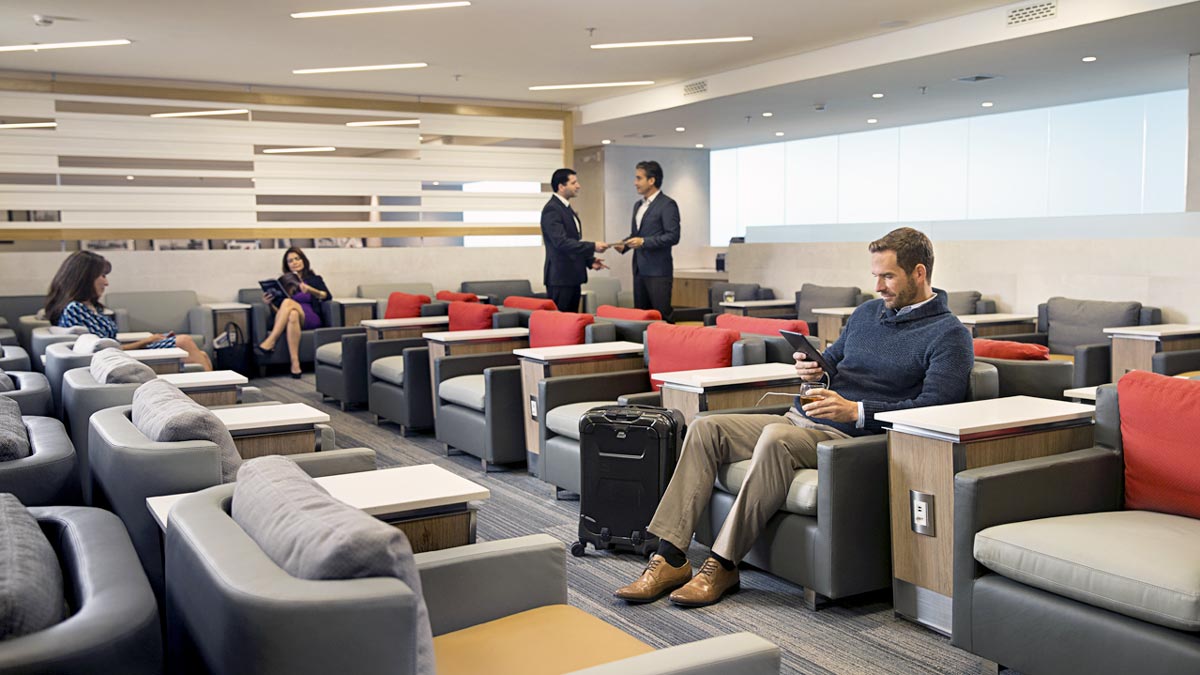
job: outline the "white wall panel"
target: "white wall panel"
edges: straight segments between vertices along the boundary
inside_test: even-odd
[[[1143,213],[1177,212],[1185,210],[1185,203],[1187,164],[1187,145],[1179,141],[1188,137],[1188,123],[1187,90],[1181,90],[1145,96],[1145,148],[1142,208]],[[1200,63],[1200,59],[1193,57],[1193,63]],[[1192,95],[1200,98],[1200,90]]]
[[[562,140],[562,122],[558,120],[544,120],[463,115],[459,116],[435,115],[420,114],[420,130],[432,134],[551,140]]]
[[[1129,97],[1057,107],[1049,110],[1048,194],[1047,216],[1088,215],[1111,213],[1137,213],[1141,210],[1144,124],[1145,105],[1141,97]]]
[[[967,217],[969,122],[964,119],[900,128],[899,163],[898,220],[931,220],[962,219]]]
[[[738,149],[738,159],[737,188],[740,195],[738,213],[738,229],[744,232],[747,226],[775,225],[785,223],[785,146],[780,143],[745,147]]]
[[[0,115],[10,117],[55,118],[55,103],[51,98],[9,93],[0,94]]]
[[[253,211],[242,209],[225,211],[197,211],[175,210],[147,211],[65,211],[62,216],[62,223],[68,225],[122,227],[146,226],[183,227],[200,227],[208,225],[233,226],[255,226],[257,220]]]
[[[58,173],[58,164],[57,157],[48,155],[29,155],[0,153],[0,172],[7,173]],[[0,147],[7,149],[7,143],[0,142]],[[0,141],[5,140],[0,137]]]
[[[838,187],[838,212],[840,222],[870,222],[895,221],[897,217],[898,201],[897,189],[899,129],[885,129],[874,131],[839,136]]]
[[[0,186],[0,203],[13,210],[62,210],[65,214],[70,211],[128,211],[135,210],[169,211],[173,210],[208,211],[253,210],[255,199],[252,190],[192,189],[181,191],[166,189],[147,190],[131,188],[8,186]]]
[[[832,223],[838,221],[838,137],[826,137],[786,142],[786,172],[787,176],[786,203],[786,222],[790,224],[803,224]]]
[[[144,118],[125,115],[96,115],[80,113],[59,113],[59,135],[87,138],[125,138],[134,137],[150,140],[175,140],[179,141],[225,143],[235,142],[256,145],[338,146],[389,149],[415,149],[419,144],[417,131],[409,128],[355,128],[324,124],[306,124],[271,122],[219,121],[200,118]]]
[[[1045,216],[1047,200],[1047,137],[1048,111],[1037,110],[978,117],[970,119],[969,207],[967,216],[972,219],[990,219]]]
[[[738,163],[738,149],[711,151],[710,156],[710,244],[715,245],[726,245],[732,237],[744,235],[744,231],[738,228],[738,207],[741,195],[737,187]]]

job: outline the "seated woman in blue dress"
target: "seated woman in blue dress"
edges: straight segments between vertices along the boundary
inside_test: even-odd
[[[328,301],[332,296],[322,277],[314,273],[305,254],[298,247],[290,247],[285,253],[282,265],[283,274],[278,280],[290,297],[279,301],[264,293],[264,301],[275,310],[274,324],[270,333],[259,345],[259,349],[268,353],[274,350],[280,337],[286,332],[286,342],[289,350],[292,378],[299,378],[301,371],[299,355],[302,330],[310,330],[322,327],[322,303]]]
[[[46,318],[54,325],[65,327],[81,326],[100,337],[116,339],[118,329],[115,319],[107,314],[100,300],[109,284],[107,274],[111,272],[112,264],[99,254],[89,251],[77,251],[63,262],[51,283],[45,306]],[[212,366],[207,354],[199,348],[190,336],[172,334],[156,334],[138,341],[121,345],[124,350],[169,348],[178,347],[188,352],[185,363],[200,364],[206,370],[211,370]]]

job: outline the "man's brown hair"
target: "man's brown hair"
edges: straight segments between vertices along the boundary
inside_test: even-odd
[[[921,264],[925,266],[927,279],[931,280],[934,260],[934,255],[932,243],[926,235],[914,228],[903,227],[891,231],[883,237],[870,243],[869,250],[872,254],[890,250],[895,252],[897,263],[907,274],[911,275],[915,269],[916,265]]]

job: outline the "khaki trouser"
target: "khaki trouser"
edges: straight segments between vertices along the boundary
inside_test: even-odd
[[[715,415],[695,419],[689,428],[672,478],[648,529],[653,534],[686,551],[692,539],[697,522],[709,503],[719,465],[751,459],[751,464],[730,512],[711,549],[715,554],[738,563],[750,550],[766,523],[781,508],[797,469],[817,467],[817,445],[823,440],[847,437],[833,428],[816,425],[790,410],[786,416],[763,414]]]

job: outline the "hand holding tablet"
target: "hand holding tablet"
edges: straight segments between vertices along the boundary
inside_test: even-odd
[[[798,352],[804,355],[805,359],[814,363],[831,379],[837,376],[837,371],[836,367],[829,363],[817,349],[810,343],[805,335],[801,333],[790,331],[780,331],[780,333],[793,347]]]

